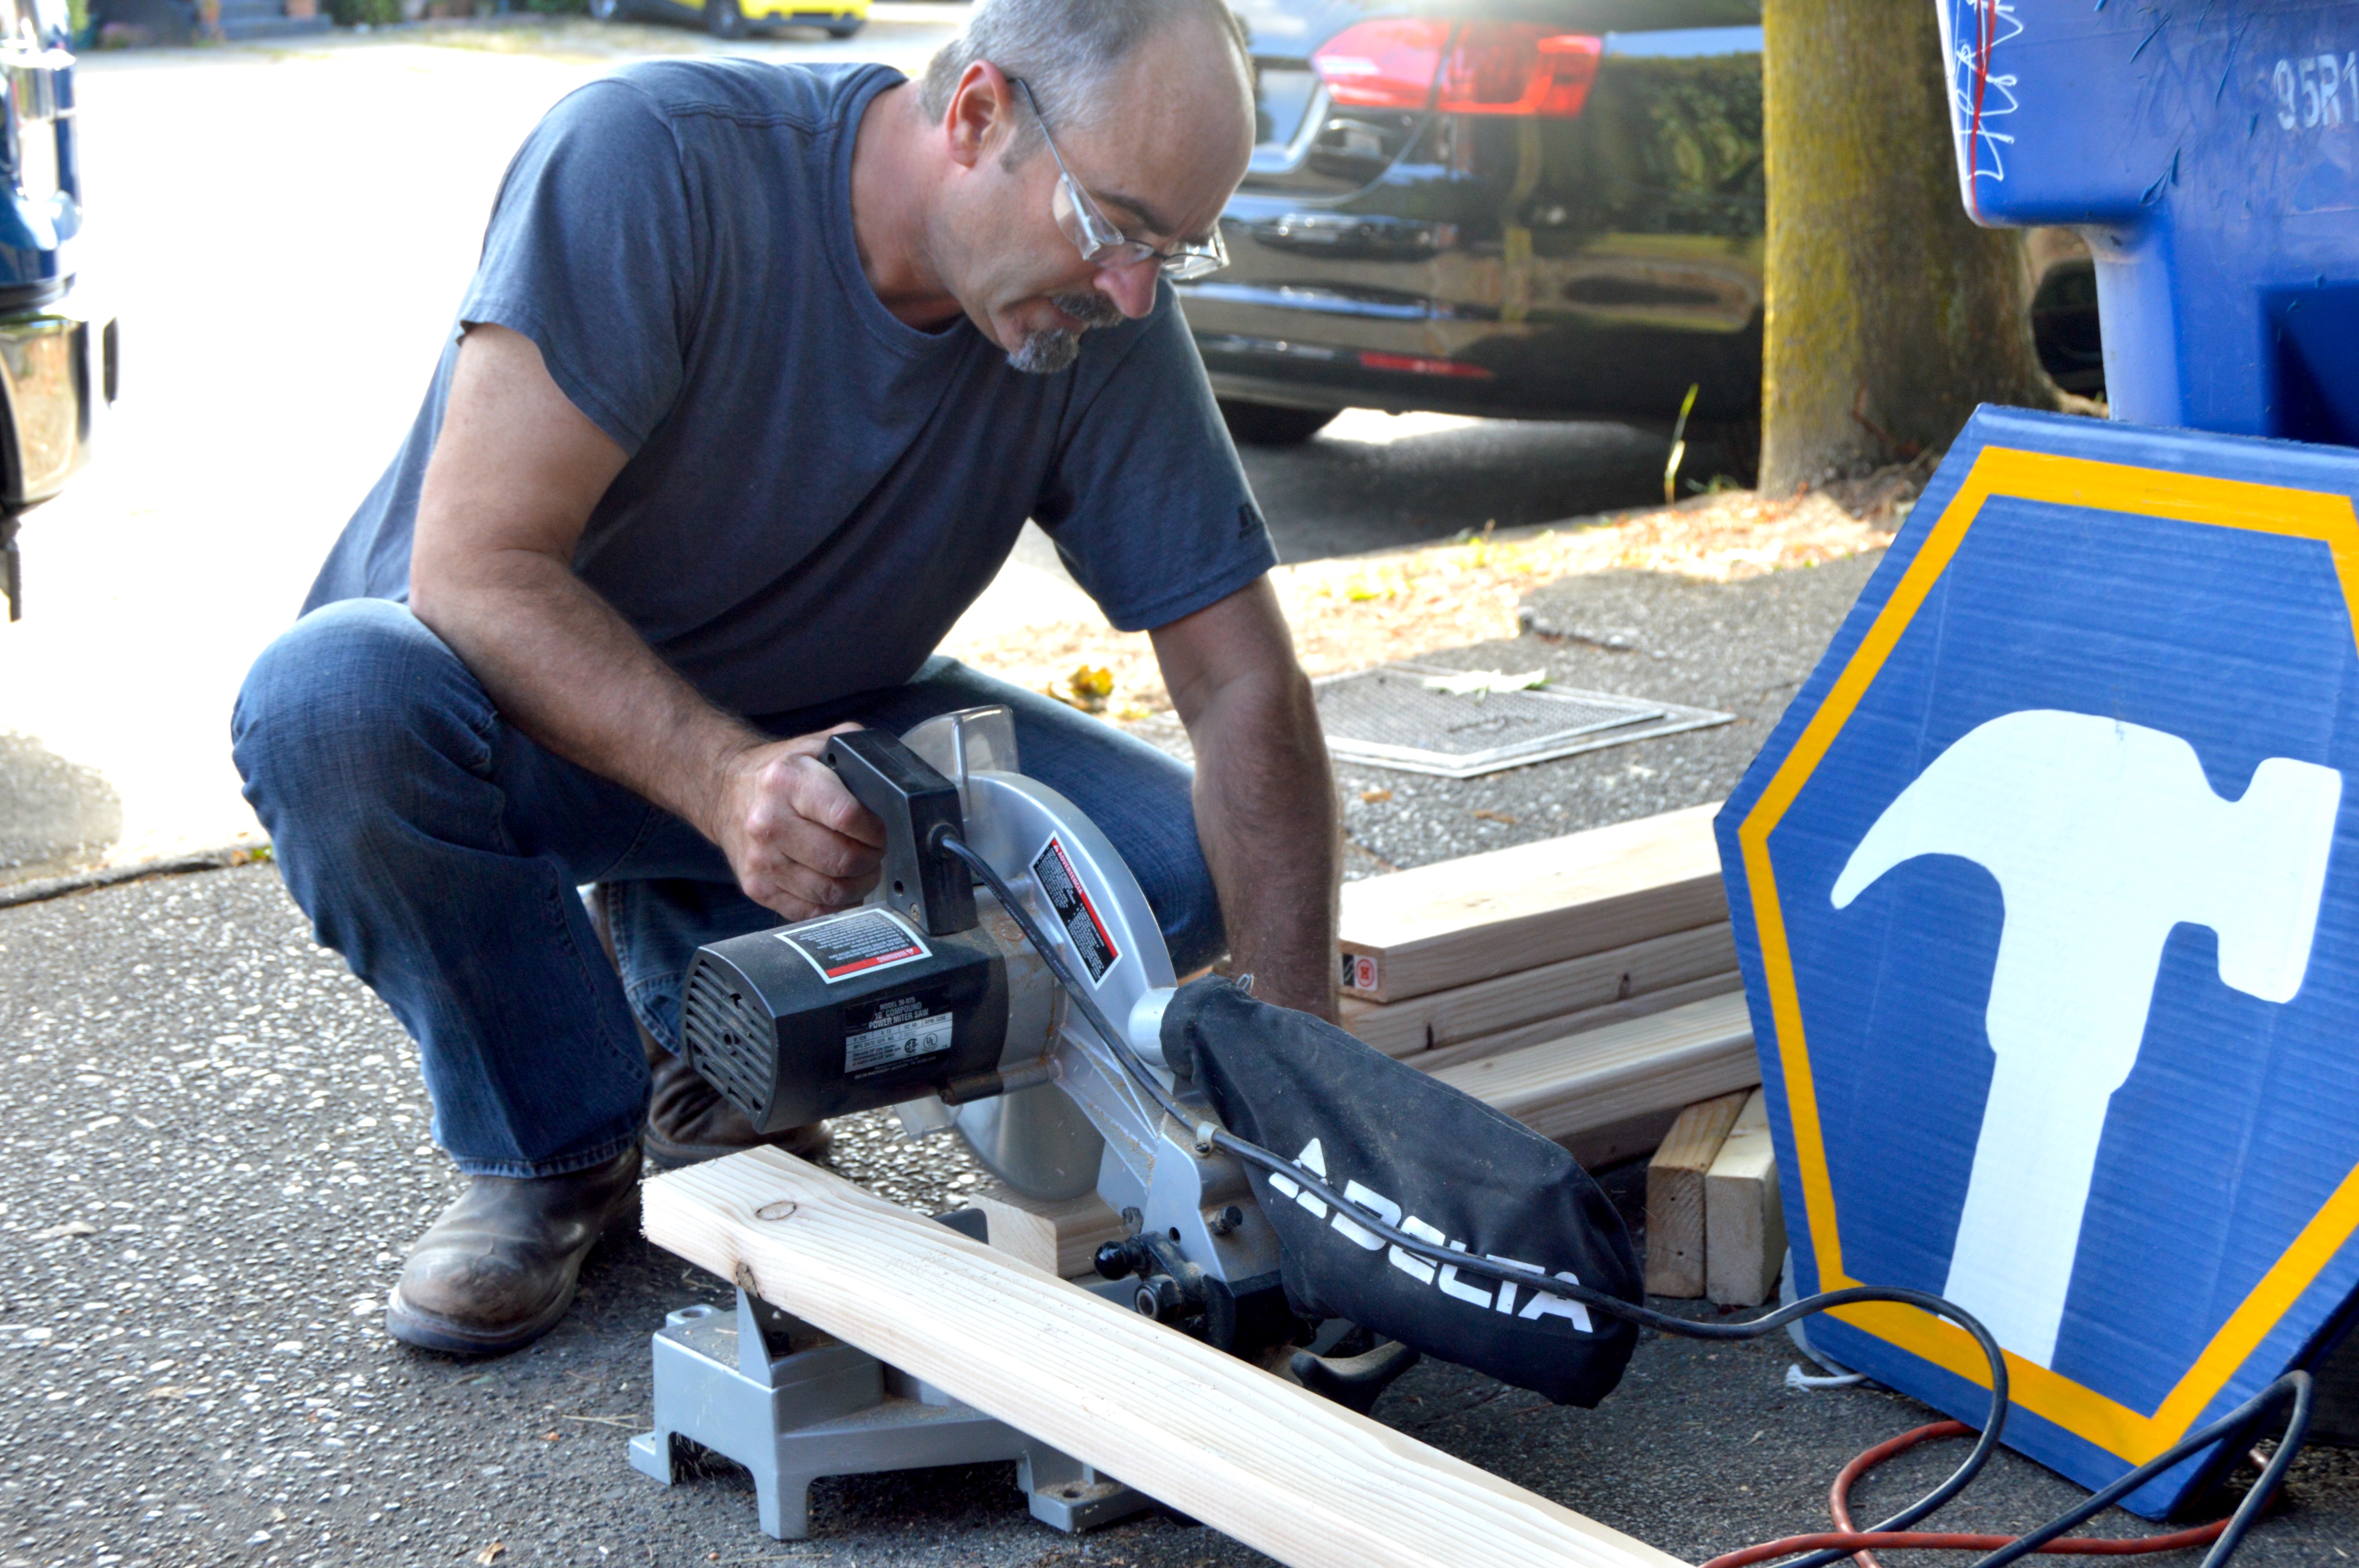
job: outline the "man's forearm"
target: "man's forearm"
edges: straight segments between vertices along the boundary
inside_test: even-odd
[[[1234,971],[1253,973],[1256,998],[1333,1020],[1335,1013],[1333,974],[1340,834],[1333,780],[1310,686],[1288,660],[1284,671],[1232,682],[1213,694],[1189,727],[1197,759],[1194,803],[1199,832],[1220,898]]]
[[[714,838],[718,784],[730,760],[766,738],[711,705],[662,661],[618,613],[563,564],[534,551],[507,551],[484,558],[474,581],[434,587],[413,583],[413,612],[459,654],[510,723],[550,751],[631,789]]]

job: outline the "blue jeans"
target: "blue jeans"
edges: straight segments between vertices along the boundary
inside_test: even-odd
[[[264,651],[245,679],[232,721],[235,759],[290,891],[316,932],[384,1000],[419,1044],[439,1143],[470,1173],[516,1176],[564,1173],[610,1161],[640,1136],[649,1075],[632,1017],[676,1051],[682,973],[698,945],[780,924],[741,892],[722,852],[686,824],[624,787],[556,756],[506,724],[465,665],[401,604],[354,599],[308,614]],[[939,713],[994,702],[1012,708],[1024,772],[1073,800],[1108,836],[1145,890],[1180,973],[1210,962],[1223,947],[1218,902],[1195,834],[1189,769],[1155,749],[1053,701],[937,656],[906,685],[753,721],[783,737],[852,720],[898,732]],[[603,881],[620,970],[607,963],[576,888]]]

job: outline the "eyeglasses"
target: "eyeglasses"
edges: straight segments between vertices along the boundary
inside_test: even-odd
[[[1204,276],[1226,266],[1230,260],[1217,226],[1202,243],[1175,244],[1163,251],[1128,237],[1103,211],[1064,164],[1031,89],[1022,79],[1010,77],[1008,81],[1025,93],[1061,176],[1052,198],[1052,211],[1058,224],[1086,261],[1102,269],[1131,265],[1150,259],[1156,260],[1163,276],[1178,282]]]

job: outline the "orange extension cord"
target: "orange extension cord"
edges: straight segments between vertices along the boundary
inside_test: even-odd
[[[1860,1568],[1881,1568],[1869,1549],[1905,1549],[1996,1551],[2017,1538],[2004,1535],[1913,1531],[1862,1531],[1855,1529],[1847,1498],[1850,1489],[1868,1470],[1921,1443],[1940,1438],[1976,1435],[1973,1429],[1955,1421],[1943,1421],[1910,1431],[1864,1452],[1843,1467],[1831,1488],[1829,1505],[1836,1530],[1789,1537],[1733,1551],[1707,1561],[1701,1568],[1737,1568],[1794,1554],[1833,1549],[1851,1549]],[[2206,1544],[2217,1539],[2229,1522],[2224,1519],[2200,1527],[2151,1537],[2123,1539],[2062,1538],[2036,1549],[2039,1553],[2111,1555],[2158,1552]]]

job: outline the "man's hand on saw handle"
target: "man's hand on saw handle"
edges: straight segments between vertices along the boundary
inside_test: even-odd
[[[829,737],[860,726],[845,724],[823,732],[754,746],[737,754],[723,769],[709,821],[698,825],[724,851],[746,895],[793,922],[857,903],[877,880],[885,841],[884,824],[856,800],[822,758]]]
[[[854,799],[822,760],[827,733],[775,741],[707,703],[571,568],[590,514],[627,459],[623,449],[564,396],[531,341],[504,327],[475,325],[462,341],[440,436],[423,483],[412,547],[411,611],[465,661],[506,719],[554,752],[630,788],[690,823],[723,850],[747,895],[792,921],[854,903],[876,880],[884,838],[882,824]]]

